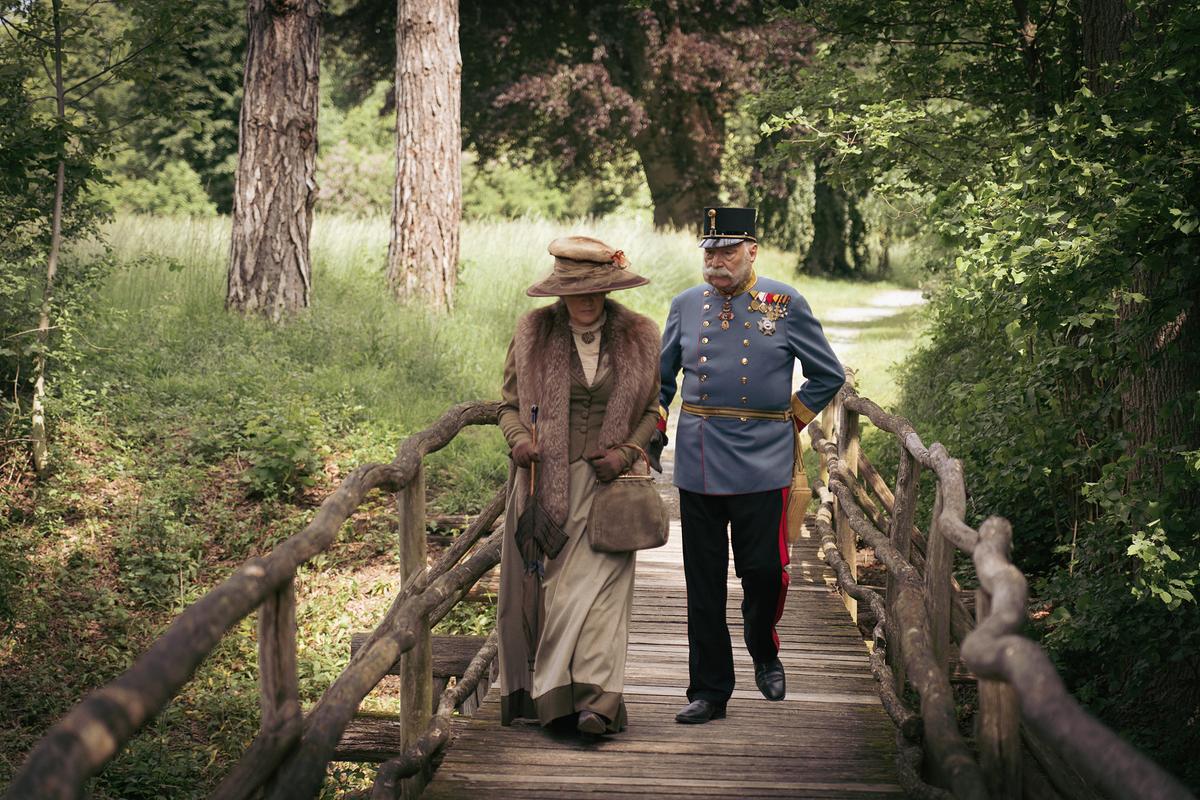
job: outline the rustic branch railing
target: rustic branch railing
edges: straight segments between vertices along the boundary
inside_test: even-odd
[[[429,428],[405,440],[392,463],[360,466],[323,502],[312,522],[269,554],[250,561],[182,613],[126,672],[79,703],[39,741],[7,789],[5,799],[83,797],[87,782],[191,679],[198,666],[240,620],[259,608],[260,732],[212,795],[223,800],[315,797],[337,744],[364,697],[400,659],[402,680],[403,753],[380,766],[371,800],[395,800],[449,740],[452,710],[475,689],[498,651],[494,633],[433,710],[429,632],[499,560],[503,530],[488,535],[505,508],[501,490],[432,567],[426,568],[423,457],[447,445],[466,425],[496,424],[498,403],[476,403],[454,406]],[[1041,648],[1018,633],[1026,615],[1026,581],[1009,559],[1012,533],[1008,521],[992,516],[976,531],[966,523],[966,491],[961,466],[939,443],[926,448],[908,420],[888,414],[847,387],[808,431],[821,460],[816,521],[823,556],[835,571],[851,615],[863,604],[875,618],[870,660],[884,706],[897,728],[899,778],[908,795],[931,800],[1035,797],[1192,798],[1181,784],[1081,709],[1068,693]],[[342,525],[373,489],[397,492],[403,583],[389,610],[345,669],[306,715],[301,712],[296,666],[296,569],[333,544]],[[980,682],[974,755],[959,733],[949,671],[952,641]],[[861,417],[895,436],[901,448],[896,490],[892,491],[859,449]],[[888,568],[886,596],[858,584],[855,567],[859,536]],[[951,572],[956,549],[972,556],[981,586],[976,592],[975,621]],[[914,525],[922,469],[934,472],[937,491],[927,534]],[[1045,769],[1049,782],[1022,771],[1022,744]],[[917,690],[919,715],[904,702],[907,684]]]
[[[966,523],[966,489],[961,465],[938,443],[927,448],[909,422],[860,397],[849,383],[808,431],[821,463],[816,488],[821,504],[815,519],[823,556],[833,569],[852,615],[860,602],[868,604],[875,618],[871,662],[884,706],[898,728],[898,766],[902,785],[911,797],[973,800],[1029,796],[1181,799],[1194,796],[1179,782],[1082,709],[1067,691],[1042,648],[1020,634],[1028,602],[1025,576],[1010,562],[1012,531],[1006,519],[991,517],[976,531]],[[979,707],[976,714],[975,757],[959,732],[949,670],[952,640],[958,643],[963,660],[978,678]],[[878,428],[894,435],[901,447],[897,483],[894,493],[859,451],[860,423],[864,416]],[[856,582],[856,533],[888,570],[886,598]],[[976,624],[959,596],[952,572],[955,549],[972,556],[979,582],[975,606]],[[914,524],[921,469],[935,473],[936,491],[928,533],[923,537]],[[1022,741],[1046,770],[1050,783],[1022,774]],[[903,701],[905,684],[911,685],[919,697],[919,717]]]
[[[322,504],[311,523],[265,556],[248,560],[235,573],[185,610],[128,670],[78,703],[35,746],[5,792],[6,800],[84,797],[87,780],[101,770],[134,735],[166,706],[231,628],[258,608],[261,724],[258,735],[212,796],[226,800],[263,794],[270,798],[303,798],[317,795],[336,745],[363,698],[403,654],[408,675],[402,686],[405,757],[386,765],[372,797],[390,799],[398,796],[400,778],[419,773],[447,739],[449,716],[458,700],[472,692],[496,653],[494,642],[482,650],[461,680],[442,696],[437,716],[429,720],[432,705],[428,631],[500,560],[502,530],[475,546],[504,510],[504,495],[501,491],[433,567],[426,569],[423,457],[446,446],[466,426],[497,423],[499,403],[464,403],[450,409],[429,428],[403,441],[392,463],[363,465],[352,472]],[[300,709],[296,663],[295,570],[334,543],[343,524],[374,488],[398,492],[403,586],[380,625],[307,715]]]

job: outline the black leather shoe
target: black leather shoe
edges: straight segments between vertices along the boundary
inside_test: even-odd
[[[676,723],[691,724],[702,724],[711,720],[724,719],[726,715],[726,707],[725,703],[717,704],[702,698],[698,698],[691,702],[680,712],[675,717]]]
[[[755,663],[755,680],[758,688],[765,698],[772,701],[783,700],[786,694],[785,675],[781,662],[777,658],[767,662]]]
[[[578,731],[582,733],[598,736],[604,734],[607,730],[607,722],[603,716],[592,711],[588,710],[580,711],[576,727]]]

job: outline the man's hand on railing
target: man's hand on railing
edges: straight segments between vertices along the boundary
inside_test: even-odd
[[[540,447],[532,443],[532,441],[522,441],[513,448],[511,453],[514,463],[521,468],[529,468],[532,463],[541,461]]]

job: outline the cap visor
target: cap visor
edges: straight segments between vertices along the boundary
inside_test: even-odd
[[[710,238],[703,238],[699,243],[699,247],[706,249],[726,247],[734,245],[746,241],[754,242],[756,240],[750,237],[728,238]]]

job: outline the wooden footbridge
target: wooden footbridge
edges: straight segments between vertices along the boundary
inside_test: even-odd
[[[430,629],[500,560],[502,491],[434,564],[426,563],[423,456],[446,445],[465,425],[496,424],[497,404],[461,404],[402,445],[394,462],[357,468],[325,502],[309,525],[262,558],[253,559],[181,614],[129,670],[79,703],[36,744],[3,796],[7,799],[84,797],[90,781],[139,730],[166,706],[226,633],[248,614],[258,611],[261,731],[211,796],[218,798],[310,798],[320,793],[329,761],[351,759],[381,763],[370,798],[730,797],[875,798],[1192,798],[1184,786],[1083,711],[1068,694],[1041,648],[1019,634],[1027,608],[1025,579],[1009,560],[1011,529],[999,516],[969,527],[962,467],[937,443],[927,448],[910,425],[846,388],[809,432],[821,461],[816,512],[792,548],[791,590],[780,630],[788,699],[772,704],[758,696],[745,650],[735,645],[738,684],[724,720],[689,727],[674,723],[687,681],[686,617],[678,522],[668,546],[639,555],[625,690],[630,719],[627,732],[593,741],[527,724],[500,727],[496,690],[484,693],[496,639],[466,641],[430,636]],[[298,699],[294,578],[296,568],[330,546],[351,514],[374,488],[397,494],[402,587],[378,628],[360,639],[348,666],[313,707],[303,711]],[[860,425],[866,420],[895,436],[900,454],[897,481],[891,487],[858,451]],[[402,675],[402,715],[391,720],[357,714],[362,699],[389,673]],[[887,567],[886,588],[858,585],[858,549],[867,547]],[[973,727],[965,736],[951,680],[975,683]],[[951,574],[956,550],[971,556],[981,586],[965,592]],[[916,522],[921,471],[934,473],[933,511],[923,531]],[[729,615],[736,632],[741,587],[730,581]]]

